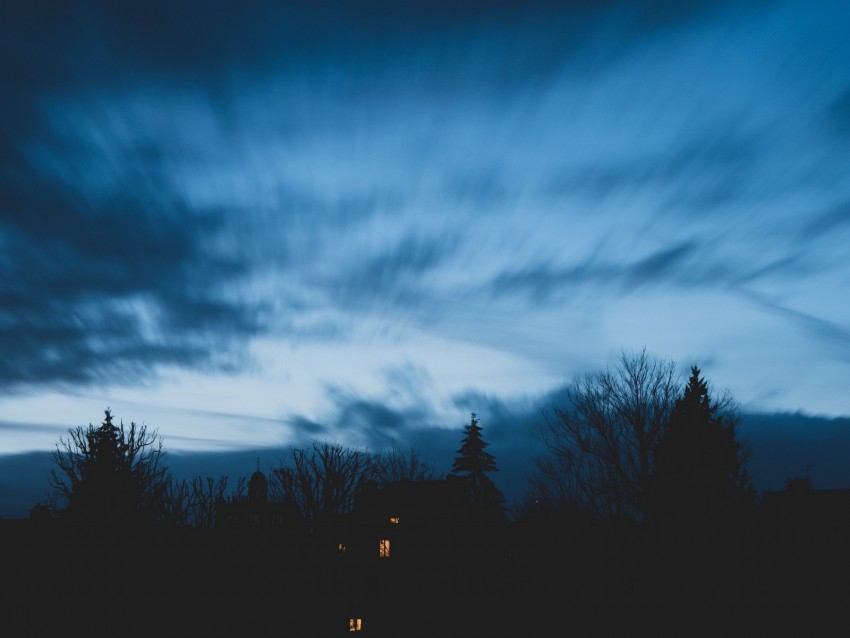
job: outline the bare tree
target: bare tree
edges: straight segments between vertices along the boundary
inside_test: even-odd
[[[190,508],[192,524],[195,528],[208,529],[214,527],[216,520],[216,512],[217,506],[225,497],[229,480],[227,476],[223,476],[216,479],[210,476],[204,477],[199,476],[192,479],[190,486]],[[244,491],[244,477],[237,481],[236,491]]]
[[[419,481],[436,479],[438,474],[434,465],[425,459],[422,452],[419,448],[412,446],[404,448],[398,446],[394,440],[389,450],[378,453],[373,458],[375,469],[376,479],[381,483],[385,483],[404,480]]]
[[[542,432],[542,438],[550,455],[538,461],[532,483],[536,491],[547,503],[582,507],[606,516],[639,518],[643,516],[645,492],[652,472],[652,454],[666,426],[681,384],[674,362],[651,357],[644,350],[635,354],[623,352],[614,368],[577,377],[567,389],[567,405],[553,409]]]
[[[270,490],[273,500],[294,503],[303,517],[310,525],[314,525],[322,519],[331,515],[348,513],[352,510],[355,495],[363,483],[376,477],[375,465],[372,456],[364,450],[330,443],[314,443],[310,449],[291,448],[287,459],[281,461],[280,466],[271,472]]]
[[[190,488],[190,483],[185,479],[178,480],[173,478],[168,484],[164,492],[164,499],[165,519],[167,523],[177,526],[187,526],[191,525],[190,501],[191,497]]]
[[[218,478],[197,476],[191,479],[171,480],[165,494],[166,518],[172,524],[180,526],[189,526],[201,529],[209,529],[215,526],[216,518],[216,510],[219,502],[225,500],[229,479],[226,475]],[[234,500],[244,497],[244,477],[238,481],[233,493]]]

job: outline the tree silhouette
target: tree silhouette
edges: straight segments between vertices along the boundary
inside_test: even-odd
[[[468,502],[478,508],[502,511],[504,506],[504,496],[487,474],[497,470],[494,456],[484,449],[489,445],[482,439],[482,429],[473,411],[470,423],[464,426],[464,437],[453,463],[451,475],[460,477],[466,482]]]
[[[404,480],[413,481],[423,481],[436,479],[438,474],[433,465],[423,457],[423,453],[419,448],[412,446],[406,448],[400,447],[393,441],[390,449],[375,454],[372,460],[375,470],[375,479],[382,484]]]
[[[164,498],[167,522],[175,526],[188,526],[200,529],[210,529],[214,527],[216,521],[217,507],[220,502],[226,500],[229,477],[196,476],[190,479],[171,480],[165,492]],[[240,495],[245,491],[244,485],[246,481],[244,477],[239,477],[233,491],[233,496]]]
[[[621,518],[643,518],[645,504],[645,493],[652,470],[653,451],[666,427],[679,387],[674,363],[650,356],[644,350],[636,354],[622,353],[615,368],[579,377],[567,388],[567,405],[554,408],[554,418],[548,418],[541,437],[549,453],[547,457],[539,459],[531,483],[537,498],[558,510],[586,509],[604,517]]]
[[[736,427],[740,420],[731,398],[726,395],[718,405],[711,397],[707,383],[700,375],[700,370],[693,365],[690,377],[681,397],[676,400],[669,424],[655,451],[655,463],[649,500],[651,515],[665,519],[694,520],[716,519],[735,512],[752,503],[755,493],[744,466],[749,456],[748,450],[736,439]]]
[[[275,500],[294,504],[303,518],[313,529],[337,515],[351,513],[355,496],[365,482],[375,478],[375,466],[371,456],[364,450],[326,442],[313,444],[310,450],[292,447],[289,451],[289,457],[271,472],[271,492]]]
[[[77,427],[69,430],[69,439],[61,439],[53,454],[54,466],[49,475],[49,484],[55,498],[66,505],[63,513],[69,518],[93,523],[104,522],[158,522],[163,516],[165,496],[171,477],[165,464],[161,438],[154,432],[149,432],[146,426],[133,423],[126,429],[123,422],[115,426],[110,409],[105,409],[105,418],[100,426]]]

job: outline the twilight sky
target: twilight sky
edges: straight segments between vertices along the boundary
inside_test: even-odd
[[[50,449],[69,426],[99,422],[106,405],[119,417],[157,427],[169,450],[229,450],[275,446],[316,438],[374,447],[441,427],[458,433],[474,409],[484,425],[532,413],[576,374],[611,365],[620,351],[645,349],[687,368],[696,362],[716,387],[728,387],[750,413],[798,412],[825,417],[850,416],[850,5],[843,0],[481,2],[437,1],[245,2],[49,2],[6,0],[0,17],[0,454]]]

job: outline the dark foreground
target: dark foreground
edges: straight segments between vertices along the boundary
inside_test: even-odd
[[[644,527],[538,520],[499,527],[459,531],[439,539],[413,539],[387,559],[368,552],[340,554],[330,535],[321,539],[252,530],[224,533],[156,529],[140,533],[73,530],[60,525],[5,522],[0,526],[3,577],[1,636],[344,636],[451,636],[724,635],[846,635],[846,613],[850,603],[850,536],[846,526],[782,525],[759,520],[712,531],[688,529],[650,531]],[[361,632],[349,632],[350,620],[360,618]]]

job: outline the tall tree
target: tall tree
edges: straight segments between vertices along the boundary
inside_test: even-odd
[[[676,400],[669,424],[655,451],[655,462],[649,498],[650,513],[657,518],[702,521],[708,518],[716,518],[740,511],[753,502],[755,493],[744,465],[749,457],[749,450],[737,440],[736,429],[740,419],[733,400],[725,394],[718,403],[711,398],[707,382],[702,378],[699,368],[693,365],[690,377],[681,396]]]
[[[498,471],[496,466],[495,457],[484,449],[489,445],[482,439],[482,429],[473,411],[470,423],[464,426],[464,436],[452,466],[451,475],[459,477],[465,481],[469,503],[475,507],[502,511],[504,507],[504,495],[486,473]]]
[[[90,522],[152,522],[162,520],[165,496],[171,477],[164,460],[165,454],[162,448],[162,439],[142,425],[131,423],[129,427],[114,424],[111,410],[107,409],[101,426],[77,427],[69,430],[69,438],[60,440],[53,454],[54,466],[49,475],[49,482],[54,499],[64,506],[64,514],[70,518]]]
[[[634,354],[623,352],[615,368],[577,377],[567,389],[565,405],[554,409],[542,431],[542,438],[549,455],[538,460],[531,484],[537,499],[556,509],[565,510],[579,508],[607,517],[643,518],[646,490],[652,471],[653,451],[664,431],[679,388],[674,362],[655,358],[644,351]]]

